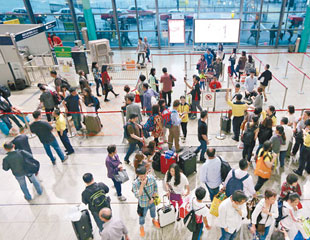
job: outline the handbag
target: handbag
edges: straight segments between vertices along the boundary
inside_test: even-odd
[[[118,174],[114,176],[114,179],[118,182],[124,183],[128,181],[129,179],[127,172],[124,168],[123,170],[118,172]]]
[[[219,192],[214,198],[212,202],[210,210],[210,214],[211,214],[217,217],[219,216],[219,214],[218,210],[221,203],[222,202],[227,198],[224,192]]]
[[[172,87],[176,86],[175,85],[174,81],[173,80],[173,76],[171,74],[169,75],[172,82]]]
[[[265,226],[268,220],[269,216],[269,214],[266,219],[266,220],[265,224],[260,224],[259,221],[261,220],[257,220],[258,223],[256,225],[256,230],[260,235],[264,235],[265,231],[266,226],[265,228]],[[261,218],[262,218],[261,215],[261,213],[260,213],[257,219],[260,217]],[[270,213],[272,206],[271,204],[269,211]]]

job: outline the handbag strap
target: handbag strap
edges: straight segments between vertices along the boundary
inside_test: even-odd
[[[146,194],[149,199],[150,201],[151,199],[151,198],[147,191],[146,190],[144,186],[143,189],[143,190]]]

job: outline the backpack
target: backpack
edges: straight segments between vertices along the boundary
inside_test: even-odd
[[[157,171],[160,171],[160,165],[161,167],[160,162],[161,152],[156,152],[154,156],[153,157],[152,168]]]
[[[105,192],[105,191],[101,189],[100,190],[98,186],[97,189],[90,197],[90,201],[89,206],[90,204],[90,210],[91,208],[93,212],[94,211],[98,213],[102,208],[106,207],[110,208],[110,202],[108,197],[106,197]]]
[[[124,125],[123,129],[124,127],[124,137],[125,139],[129,139],[130,138],[130,134],[128,132],[128,126],[131,125],[134,127],[134,123],[130,122],[128,122]]]
[[[154,116],[150,116],[147,121],[143,127],[146,131],[151,132],[155,130],[154,120]]]
[[[32,155],[27,152],[23,150],[18,150],[17,152],[22,155],[22,156],[24,160],[24,164],[23,164],[25,172],[28,174],[35,174],[39,171],[40,167],[40,162],[34,159]]]
[[[247,128],[245,132],[243,133],[242,138],[242,142],[250,145],[251,144],[254,142],[255,132],[256,128],[254,127],[250,127],[250,125],[251,124],[247,123]]]
[[[226,196],[228,197],[232,195],[236,190],[242,190],[243,192],[243,181],[247,179],[249,176],[249,174],[247,174],[242,178],[240,179],[236,178],[235,174],[235,170],[233,168],[232,172],[232,176],[229,180],[226,186]]]
[[[50,92],[53,98],[54,102],[55,105],[59,105],[61,102],[61,98],[59,94],[55,91],[51,91],[50,89],[49,93]]]
[[[217,157],[220,159],[221,163],[221,176],[222,182],[224,182],[228,174],[231,170],[231,167],[229,163],[225,161],[219,156]]]
[[[164,111],[162,115],[163,121],[163,126],[167,128],[171,128],[172,124],[171,118],[171,114],[172,112],[167,109],[167,110]]]
[[[258,134],[258,138],[260,143],[263,143],[271,138],[272,134],[272,130],[271,130],[268,128],[260,126],[259,132]]]
[[[10,89],[5,86],[1,85],[0,86],[0,91],[1,95],[5,98],[7,98],[11,96],[11,92]]]
[[[71,87],[71,86],[66,79],[62,78],[61,79],[61,85],[67,87],[65,88],[70,89]]]
[[[98,98],[93,96],[92,98],[96,111],[101,108],[100,103],[98,99]]]
[[[196,216],[195,212],[196,212],[204,208],[204,207],[201,208],[196,210],[192,209],[185,217],[183,221],[184,221],[184,223],[188,229],[188,230],[192,232],[196,232],[198,227],[198,224],[196,220]]]
[[[5,101],[1,101],[0,99],[0,110],[4,112],[11,112],[11,108],[10,105]]]

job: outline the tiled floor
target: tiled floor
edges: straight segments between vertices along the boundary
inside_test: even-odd
[[[69,216],[70,210],[81,203],[81,193],[85,187],[81,176],[87,172],[93,173],[96,181],[102,181],[110,187],[110,194],[112,201],[113,215],[122,219],[129,229],[130,239],[140,239],[138,232],[138,218],[136,212],[136,200],[131,191],[131,181],[123,184],[123,193],[127,198],[127,202],[122,203],[117,200],[115,191],[111,180],[107,178],[105,163],[107,145],[113,143],[118,146],[119,156],[123,159],[126,147],[122,142],[122,121],[120,113],[100,114],[103,125],[102,135],[93,137],[77,136],[70,139],[77,152],[70,156],[68,161],[63,164],[58,160],[56,166],[52,166],[44,151],[42,146],[37,137],[31,138],[30,143],[36,159],[40,160],[41,166],[39,177],[45,193],[40,197],[35,194],[32,185],[30,189],[35,199],[29,203],[25,201],[17,182],[10,172],[0,171],[0,240],[8,239],[19,240],[23,239],[36,240],[46,239],[51,240],[68,240],[75,239]],[[306,79],[304,87],[305,91],[303,95],[297,94],[303,77],[297,71],[290,67],[288,71],[288,79],[283,79],[287,60],[299,67],[302,56],[297,54],[281,54],[279,58],[279,69],[275,69],[277,55],[256,54],[258,58],[271,65],[271,69],[275,76],[288,87],[286,105],[292,104],[299,108],[309,108],[309,94],[310,80]],[[220,114],[209,114],[209,125],[210,145],[215,147],[221,156],[236,167],[241,157],[241,152],[229,136],[224,140],[217,140],[216,136],[219,132],[219,124]],[[157,77],[161,76],[160,69],[164,66],[168,67],[169,72],[177,76],[177,82],[173,94],[173,98],[177,98],[184,93],[183,77],[184,73],[184,56],[153,56],[153,63],[157,70]],[[177,232],[172,225],[159,230],[154,229],[151,224],[150,217],[146,222],[146,235],[144,239],[190,239],[190,233],[185,229]],[[21,107],[26,111],[33,111],[38,103],[39,92],[34,88],[29,88],[21,92],[13,92],[11,100],[15,105]],[[122,86],[125,82],[134,87],[135,81],[114,81],[115,91],[122,94],[116,99],[111,96],[111,102],[104,104],[101,98],[102,111],[119,110],[123,100]],[[274,79],[271,85],[268,103],[265,105],[274,104],[278,109],[282,105],[284,90]],[[303,215],[309,216],[310,204],[310,176],[306,175],[299,179],[303,190]],[[284,170],[274,174],[270,180],[266,183],[263,189],[270,187],[276,190],[280,190],[280,184],[291,171],[293,167],[287,164]],[[197,146],[197,119],[188,123],[189,135],[185,146]],[[120,52],[116,51],[114,59],[115,62],[121,62],[129,58],[135,58],[135,52]],[[204,233],[202,239],[219,239],[219,230],[215,227],[210,231]],[[189,177],[191,191],[201,184],[198,179],[200,166],[198,163],[198,173]],[[245,224],[238,239],[250,240],[246,225]],[[305,57],[302,70],[310,74],[310,58]],[[162,174],[156,173],[160,195],[164,194],[162,187]],[[198,56],[191,58],[186,57],[193,70]],[[133,167],[126,165],[131,180],[134,179]],[[98,230],[93,221],[95,238],[99,239]],[[285,113],[277,113],[278,120]],[[188,76],[192,75],[196,71],[188,71]],[[9,140],[2,135],[1,141]],[[168,53],[165,51],[155,51],[159,53]],[[253,176],[253,167],[249,171]],[[204,201],[209,202],[209,195]],[[1,156],[5,155],[2,149]]]

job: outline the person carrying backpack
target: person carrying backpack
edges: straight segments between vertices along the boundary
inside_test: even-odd
[[[223,185],[225,189],[227,197],[231,196],[234,191],[238,190],[242,190],[248,198],[249,197],[256,197],[256,192],[254,188],[254,182],[252,176],[247,172],[249,164],[248,163],[246,159],[241,159],[239,162],[239,169],[232,169],[227,176]]]
[[[41,92],[40,99],[40,104],[38,108],[40,108],[43,106],[44,106],[48,122],[51,122],[52,118],[52,113],[54,109],[56,106],[52,92],[50,90],[46,89],[46,87],[41,85],[39,88]]]
[[[189,89],[191,89],[190,93],[192,96],[192,104],[193,112],[191,119],[195,119],[197,116],[197,112],[196,114],[197,108],[198,108],[201,113],[203,110],[200,104],[201,95],[200,86],[200,79],[197,75],[193,75],[193,86],[189,85],[186,79],[186,77],[184,77],[184,81],[186,85]]]
[[[241,138],[243,143],[244,143],[244,149],[243,147],[242,157],[250,162],[251,160],[253,150],[255,146],[256,141],[258,134],[259,129],[258,128],[258,122],[259,118],[256,116],[252,118],[251,122],[246,124],[244,133],[243,134]]]
[[[98,227],[101,233],[102,229],[103,231],[103,226],[104,222],[99,218],[99,211],[103,208],[107,208],[105,207],[111,208],[110,205],[110,198],[105,195],[109,192],[109,188],[105,184],[101,182],[97,183],[95,182],[92,174],[90,173],[85,173],[83,176],[83,180],[86,185],[85,189],[82,193],[82,202],[86,205],[88,205],[88,207],[91,212]]]

